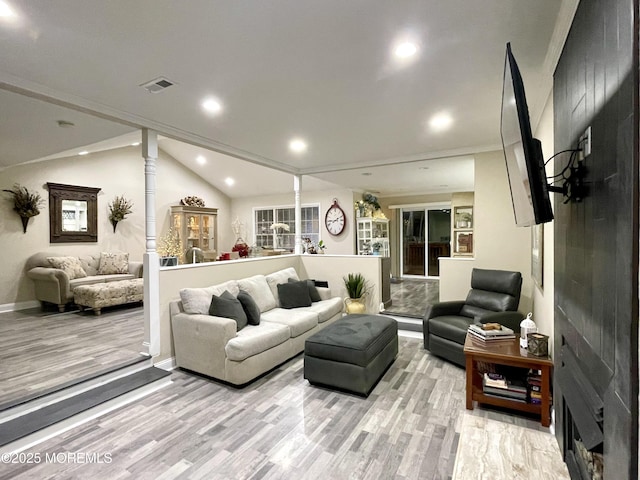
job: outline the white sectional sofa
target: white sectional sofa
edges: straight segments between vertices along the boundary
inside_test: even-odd
[[[193,371],[236,385],[243,385],[303,351],[305,339],[342,316],[343,302],[340,297],[332,297],[329,288],[315,287],[320,298],[309,306],[293,308],[282,308],[278,292],[278,284],[287,283],[291,280],[300,280],[295,268],[287,268],[268,275],[258,275],[238,280],[233,280],[206,288],[185,288],[180,291],[181,300],[171,301],[170,310],[176,362],[179,367]],[[247,292],[259,307],[260,315],[259,325],[248,325],[239,330],[236,320],[208,314],[213,295],[220,296],[226,290],[236,297],[241,290]]]

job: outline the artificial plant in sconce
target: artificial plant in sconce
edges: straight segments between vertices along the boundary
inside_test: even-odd
[[[5,189],[3,191],[13,195],[14,206],[13,209],[21,218],[23,226],[23,233],[26,233],[29,218],[40,214],[40,208],[43,202],[43,200],[39,193],[31,192],[26,188],[16,183],[13,188],[9,190]]]
[[[125,219],[128,214],[132,213],[133,203],[129,200],[122,196],[116,196],[112,202],[108,204],[109,210],[109,219],[113,227],[114,234],[115,233],[117,224],[121,221]]]

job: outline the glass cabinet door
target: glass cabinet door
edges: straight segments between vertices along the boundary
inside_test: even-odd
[[[207,251],[213,249],[213,234],[211,222],[212,218],[208,215],[202,215],[201,222],[202,226],[201,237],[201,242],[200,249]]]

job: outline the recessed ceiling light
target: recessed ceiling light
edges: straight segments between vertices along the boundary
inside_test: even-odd
[[[16,15],[15,13],[9,5],[5,2],[1,0],[0,1],[0,17],[2,18],[6,18],[15,17]]]
[[[360,175],[365,176],[370,176],[373,174],[370,172],[364,172]]]
[[[419,167],[420,170],[427,170],[430,168],[426,166],[422,166],[424,167]]]
[[[89,154],[89,152],[87,151],[82,151],[77,154],[83,156]]]
[[[211,114],[215,114],[220,112],[222,109],[222,107],[219,101],[213,98],[206,98],[202,103],[202,108],[207,112]]]
[[[225,183],[229,186],[231,186],[235,184],[235,180],[232,178],[228,177],[225,179]]]
[[[199,155],[196,159],[196,160],[200,165],[204,165],[207,162],[205,157],[201,155]]]
[[[59,127],[64,128],[70,128],[76,125],[73,122],[64,120],[57,120],[57,123]]]
[[[399,58],[407,58],[412,56],[416,54],[417,50],[418,50],[417,45],[411,42],[405,42],[398,44],[394,50],[394,54]]]
[[[430,119],[429,124],[432,130],[437,131],[442,131],[447,129],[453,124],[453,119],[449,113],[445,112],[442,112],[435,115]]]
[[[135,142],[130,145],[132,146],[139,146],[140,144],[140,142]]]
[[[447,187],[449,186],[446,184],[442,184],[440,185],[438,186],[440,187],[444,187],[442,188]]]
[[[290,141],[289,146],[290,150],[294,152],[299,153],[303,152],[307,150],[307,144],[304,140],[300,139],[294,139]]]

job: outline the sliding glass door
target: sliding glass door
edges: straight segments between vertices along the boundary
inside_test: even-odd
[[[403,208],[400,239],[402,244],[401,255],[402,276],[439,277],[439,264],[438,257],[450,257],[451,212],[449,204],[416,208]]]

